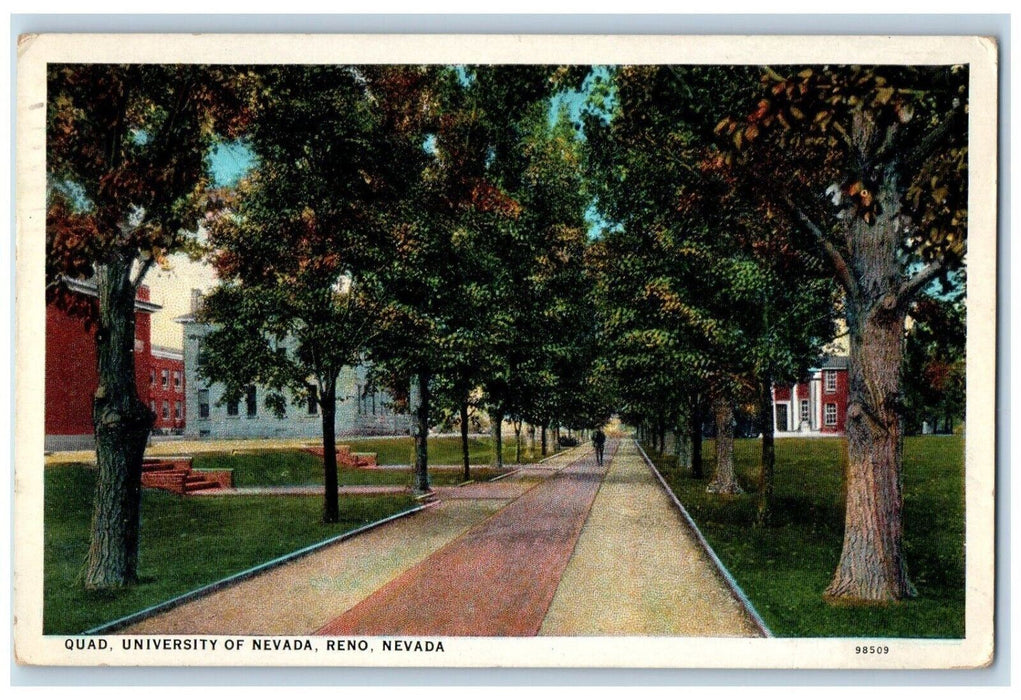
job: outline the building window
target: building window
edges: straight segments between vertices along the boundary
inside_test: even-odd
[[[182,387],[182,379],[180,371],[173,371],[173,379],[175,392],[180,392]]]
[[[836,372],[830,371],[824,371],[825,393],[835,393],[837,389],[837,376]]]
[[[835,403],[826,403],[824,407],[824,418],[826,426],[835,426],[837,423],[837,407]]]
[[[162,403],[162,410],[161,415],[164,420],[169,419],[170,415],[170,406],[169,401],[165,400]]]
[[[198,401],[198,406],[199,418],[204,419],[208,419],[210,416],[209,391],[208,389],[201,389],[197,391]]]
[[[247,416],[250,418],[257,416],[257,400],[256,387],[253,385],[249,385],[246,394],[246,402]]]
[[[801,422],[807,422],[810,420],[809,403],[808,399],[801,399],[800,402],[800,418]]]
[[[314,415],[318,413],[318,399],[317,388],[315,385],[307,384],[308,396],[308,402],[307,411],[309,415]]]
[[[182,405],[180,401],[174,401],[174,416],[175,420],[181,420],[182,416]]]
[[[166,368],[161,371],[161,384],[163,389],[168,389],[169,385],[169,372]]]
[[[154,400],[150,400],[149,404],[150,410],[154,417],[157,413],[157,410],[156,401]]]
[[[156,383],[156,375],[154,369],[150,369],[149,378],[149,387],[155,387]]]
[[[239,408],[240,400],[235,400],[233,401],[229,401],[226,406],[226,410],[227,416],[233,417],[237,417],[239,414]]]

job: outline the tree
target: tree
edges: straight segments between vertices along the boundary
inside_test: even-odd
[[[765,68],[760,99],[744,118],[720,120],[718,130],[740,153],[722,157],[736,164],[746,181],[771,207],[805,232],[804,248],[820,251],[841,287],[850,342],[847,490],[844,545],[827,597],[832,599],[871,602],[897,601],[914,594],[904,557],[901,478],[902,412],[901,362],[906,312],[919,293],[963,264],[967,219],[967,69],[962,66],[912,67],[864,67],[809,67],[781,72]]]
[[[363,294],[362,277],[384,254],[379,251],[388,210],[405,199],[414,183],[415,162],[425,162],[418,136],[391,113],[393,99],[407,100],[406,89],[392,90],[405,78],[394,69],[341,66],[292,66],[263,69],[263,97],[248,140],[259,165],[210,225],[212,259],[222,284],[207,298],[202,316],[218,327],[205,338],[201,372],[226,385],[225,401],[237,401],[250,383],[268,387],[267,403],[281,415],[288,390],[296,402],[316,404],[321,414],[325,472],[323,522],[339,521],[336,439],[337,381],[343,368],[356,366],[370,343],[372,302]]]
[[[743,190],[731,172],[717,165],[720,153],[714,133],[719,117],[751,95],[751,72],[745,67],[623,67],[611,74],[617,108],[610,118],[591,118],[585,127],[602,215],[618,227],[607,236],[622,259],[615,273],[623,286],[607,292],[608,301],[625,305],[609,316],[615,329],[632,334],[632,348],[620,347],[615,361],[622,373],[622,392],[646,389],[628,402],[662,445],[666,426],[700,441],[702,403],[711,403],[716,429],[717,467],[708,490],[720,493],[739,493],[733,465],[734,402],[751,392],[768,391],[773,380],[805,372],[829,330],[833,296],[819,280],[819,262],[793,249],[775,217],[763,217],[757,198]],[[769,495],[770,437],[763,439],[763,494]],[[692,459],[693,468],[700,473],[700,461]],[[771,400],[763,408],[772,414]]]
[[[964,304],[959,291],[946,296],[922,295],[913,303],[909,312],[911,323],[906,335],[903,380],[905,432],[909,434],[923,432],[926,423],[933,432],[952,433],[956,421],[963,420],[966,394],[965,387],[965,355],[966,329]]]
[[[137,395],[134,368],[134,303],[147,272],[170,254],[189,247],[202,215],[209,148],[218,137],[232,137],[244,126],[253,81],[245,69],[176,65],[90,65],[51,65],[48,70],[47,139],[48,206],[47,213],[47,284],[49,299],[66,307],[72,303],[62,287],[62,279],[93,279],[98,288],[98,309],[94,319],[99,382],[92,408],[99,473],[89,552],[84,575],[85,588],[107,590],[135,583],[137,571],[142,461],[153,415]]]

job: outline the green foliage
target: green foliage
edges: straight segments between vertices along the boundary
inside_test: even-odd
[[[749,70],[729,67],[625,67],[613,72],[617,108],[610,120],[590,118],[586,124],[588,171],[602,219],[610,223],[593,255],[600,278],[599,295],[608,351],[607,369],[614,380],[625,420],[637,424],[675,424],[698,394],[722,393],[734,398],[765,382],[797,379],[818,356],[820,346],[832,337],[834,291],[818,261],[797,253],[790,245],[790,233],[777,222],[759,216],[758,200],[738,189],[730,175],[713,166],[718,153],[712,128],[722,114],[752,94]]]
[[[203,214],[208,150],[218,138],[238,134],[250,118],[249,105],[257,83],[248,69],[181,65],[53,65],[48,68],[47,143],[48,212],[47,217],[47,282],[52,285],[62,276],[81,279],[93,276],[96,266],[123,259],[141,262],[143,269],[136,284],[153,264],[164,262],[167,255],[187,247]]]
[[[963,299],[923,296],[916,301],[911,310],[912,323],[906,336],[903,378],[904,411],[907,433],[921,433],[923,420],[933,429],[952,433],[955,421],[964,420],[966,392],[965,374],[966,324],[966,311]]]
[[[383,256],[380,230],[414,184],[408,174],[424,157],[414,135],[394,127],[387,100],[394,75],[387,71],[351,67],[291,66],[260,69],[264,89],[248,140],[259,164],[249,179],[223,198],[220,214],[210,222],[210,247],[221,285],[207,298],[203,315],[219,328],[205,339],[203,373],[227,386],[228,401],[238,398],[247,384],[258,383],[276,392],[276,408],[281,409],[280,392],[290,389],[296,402],[307,402],[307,383],[313,379],[321,402],[342,368],[358,363],[373,327],[368,314],[372,303],[361,292],[360,279]]]

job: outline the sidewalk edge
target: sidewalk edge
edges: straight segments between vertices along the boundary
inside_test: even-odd
[[[332,545],[365,533],[395,520],[409,516],[437,505],[439,500],[408,509],[308,546],[264,563],[255,566],[144,609],[90,629],[81,634],[86,635],[94,635],[109,634],[212,593],[306,556]]]
[[[653,463],[639,442],[635,440],[635,444],[647,465],[653,472],[703,549],[708,555],[711,561],[722,577],[735,598],[745,609],[754,623],[767,639],[775,637],[732,575],[724,565],[710,545],[697,525]]]

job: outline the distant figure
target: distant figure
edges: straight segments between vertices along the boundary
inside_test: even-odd
[[[606,437],[604,433],[600,429],[596,429],[595,433],[593,434],[592,441],[595,448],[598,466],[603,466],[603,456]]]

